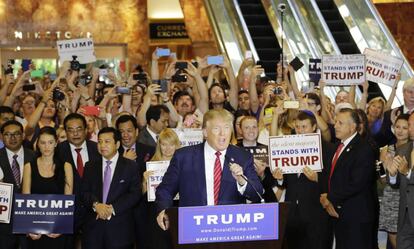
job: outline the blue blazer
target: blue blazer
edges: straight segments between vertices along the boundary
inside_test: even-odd
[[[156,204],[158,212],[173,206],[173,199],[178,192],[180,197],[179,206],[202,206],[207,205],[206,178],[205,173],[204,143],[197,145],[184,147],[176,151],[164,176],[161,184],[157,187],[156,194]],[[246,203],[246,198],[254,202],[259,202],[260,200],[253,188],[248,182],[243,196],[237,191],[237,182],[233,177],[229,169],[229,162],[233,161],[241,166],[245,175],[255,187],[261,195],[263,192],[263,188],[257,175],[254,168],[254,164],[252,155],[244,150],[230,144],[227,149],[222,174],[219,196],[219,205]]]

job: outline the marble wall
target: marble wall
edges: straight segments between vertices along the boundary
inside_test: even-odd
[[[87,32],[91,32],[95,44],[127,44],[130,65],[138,63],[145,65],[150,57],[149,48],[149,35],[147,13],[147,0],[0,0],[0,46],[13,46],[17,45],[28,46],[53,46],[58,38],[65,38],[64,32],[69,30],[73,38],[79,35],[85,36]],[[186,16],[185,20],[188,32],[192,41],[214,47],[213,34],[201,0],[180,0]],[[15,30],[23,32],[23,40],[15,39],[14,34]],[[57,36],[56,31],[62,32]],[[40,30],[39,34],[33,33]],[[51,34],[45,34],[48,30]],[[35,34],[40,37],[35,38]]]
[[[414,12],[414,3],[388,3],[386,4],[377,4],[375,5],[384,20],[390,31],[393,35],[399,46],[409,61],[412,66],[414,66],[414,48],[413,44],[414,36],[414,19],[411,17]]]

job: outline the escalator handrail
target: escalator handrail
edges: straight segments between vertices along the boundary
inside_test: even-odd
[[[414,78],[414,73],[412,68],[411,68],[410,64],[404,55],[401,50],[396,44],[397,44],[388,28],[386,26],[383,20],[380,16],[377,10],[371,1],[372,0],[365,0],[365,2],[373,16],[374,16],[375,20],[381,29],[386,38],[391,46],[396,55],[404,60],[403,66],[409,74],[410,78]]]
[[[233,4],[235,8],[236,12],[237,15],[241,25],[245,38],[246,38],[248,47],[247,48],[252,52],[253,58],[255,62],[259,61],[260,59],[258,55],[250,33],[248,29],[239,5],[237,0],[233,0]]]
[[[321,24],[323,29],[325,32],[331,44],[335,51],[335,53],[339,55],[342,54],[334,38],[333,37],[331,32],[320,10],[315,0],[310,0],[310,1]]]

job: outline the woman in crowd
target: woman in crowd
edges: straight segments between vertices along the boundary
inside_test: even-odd
[[[40,129],[37,144],[37,151],[38,155],[37,159],[30,163],[28,163],[24,166],[23,179],[23,183],[22,194],[61,194],[70,195],[73,191],[73,174],[71,165],[68,163],[62,163],[55,155],[55,149],[57,145],[57,136],[54,128],[46,126]],[[65,247],[65,237],[60,234],[37,234],[29,233],[27,240],[29,249],[35,249],[52,248],[56,249]]]
[[[85,115],[85,116],[87,123],[87,133],[88,139],[92,141],[97,142],[97,135],[99,131],[98,123],[95,117],[91,115]]]
[[[399,208],[399,197],[400,199],[399,189],[394,189],[387,185],[386,185],[383,192],[383,195],[380,206],[379,225],[379,230],[386,231],[388,234],[388,239],[393,249],[396,249],[397,233],[398,212]],[[395,122],[394,127],[395,134],[397,142],[394,144],[382,148],[380,156],[380,160],[385,164],[390,164],[395,154],[396,149],[409,141],[408,122],[409,114],[403,114],[398,116]]]

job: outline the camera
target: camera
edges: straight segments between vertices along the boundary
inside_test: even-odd
[[[273,89],[273,93],[276,95],[279,95],[283,93],[283,89],[281,87],[277,87]]]
[[[85,74],[82,74],[79,78],[79,83],[85,86],[89,84],[90,82],[91,84],[92,76],[84,73]]]
[[[171,77],[172,82],[180,83],[187,82],[187,76],[185,75],[181,75],[178,73],[177,73]]]
[[[53,94],[53,101],[61,101],[65,99],[65,95],[64,94],[59,88],[55,88],[53,91],[52,96]]]
[[[133,80],[137,81],[137,84],[142,84],[147,85],[147,81],[148,83],[147,75],[143,72],[139,72],[141,73],[135,73],[131,76],[133,76]]]
[[[75,56],[72,56],[73,60],[70,63],[70,69],[74,71],[79,71],[80,69],[80,63],[81,62],[77,61],[77,56],[73,55]]]
[[[281,3],[279,4],[278,5],[278,10],[283,13],[286,9],[286,4],[282,3]]]

